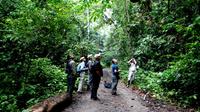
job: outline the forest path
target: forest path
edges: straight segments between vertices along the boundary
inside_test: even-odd
[[[95,101],[90,99],[90,92],[88,91],[75,97],[75,101],[68,107],[63,110],[62,112],[149,112],[149,108],[141,104],[143,102],[140,97],[124,85],[123,83],[119,82],[118,84],[117,91],[117,95],[111,95],[111,89],[108,89],[104,87],[103,82],[105,80],[110,80],[111,82],[110,72],[107,68],[105,71],[104,69],[104,77],[103,77],[98,90],[98,96],[100,100]]]
[[[117,89],[117,95],[111,95],[111,89],[105,88],[104,85],[104,81],[111,82],[111,73],[109,69],[104,69],[104,75],[101,81],[100,86],[98,90],[98,96],[100,100],[95,101],[90,99],[90,92],[88,91],[84,91],[83,94],[78,94],[73,97],[73,101],[70,105],[71,100],[67,99],[65,99],[66,95],[64,92],[64,94],[53,97],[46,100],[42,103],[40,103],[32,107],[32,109],[37,111],[32,111],[35,112],[43,112],[44,108],[47,112],[193,112],[193,109],[185,109],[178,107],[175,105],[169,104],[165,102],[158,100],[155,99],[149,96],[149,94],[145,94],[138,90],[131,87],[127,88],[125,84],[119,81]],[[47,111],[47,110],[51,110],[52,111]]]
[[[119,82],[117,88],[117,95],[111,95],[111,89],[105,88],[104,85],[104,81],[111,82],[111,73],[109,69],[104,69],[104,75],[101,81],[98,91],[98,96],[100,100],[95,101],[90,99],[90,92],[86,91],[82,94],[75,96],[73,101],[71,105],[65,108],[62,112],[192,112],[191,110],[183,109],[174,105],[168,104],[165,102],[149,97],[149,95],[145,94],[138,90],[134,90],[131,87],[127,88],[125,84],[120,81]]]

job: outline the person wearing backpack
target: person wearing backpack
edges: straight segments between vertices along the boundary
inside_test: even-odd
[[[111,94],[114,95],[118,94],[116,93],[117,91],[118,80],[120,79],[119,74],[119,70],[118,66],[117,61],[116,59],[112,59],[112,66],[111,64],[112,70],[112,90]]]
[[[92,77],[91,84],[91,99],[94,100],[99,100],[99,98],[97,96],[97,90],[98,90],[101,78],[103,75],[103,70],[102,66],[100,62],[101,56],[100,54],[95,54],[95,59],[94,63],[91,68]]]
[[[87,69],[85,63],[85,58],[83,57],[80,58],[81,63],[78,64],[77,69],[78,74],[79,72],[80,78],[80,79],[77,92],[80,93],[82,93],[82,90],[84,82],[85,72]]]
[[[133,58],[127,62],[130,64],[128,78],[128,83],[127,87],[131,86],[129,85],[133,83],[131,82],[135,79],[136,67],[137,62],[136,62],[135,58]]]
[[[76,69],[75,65],[74,56],[72,55],[68,55],[67,58],[67,60],[65,64],[65,72],[67,75],[67,92],[70,96],[71,98],[74,90],[74,89],[76,78]]]

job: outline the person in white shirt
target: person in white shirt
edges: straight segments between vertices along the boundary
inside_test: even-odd
[[[77,70],[80,76],[80,79],[78,87],[78,91],[76,92],[81,93],[82,93],[83,84],[84,84],[85,70],[86,69],[85,62],[85,58],[83,57],[80,58],[81,63],[79,63],[78,67],[77,65]]]
[[[137,63],[135,59],[133,58],[127,62],[130,64],[128,78],[128,85],[126,86],[130,87],[129,86],[135,78],[136,69],[136,65]]]

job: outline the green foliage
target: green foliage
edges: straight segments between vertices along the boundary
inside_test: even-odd
[[[51,91],[48,93],[52,93],[54,91],[64,90],[63,89],[63,88],[65,85],[66,79],[66,75],[63,70],[58,67],[54,65],[52,65],[52,63],[49,59],[45,58],[40,58],[36,59],[33,59],[30,67],[29,70],[30,71],[28,75],[27,81],[31,84],[40,84],[40,86],[45,87],[43,88],[40,88],[40,90],[41,94],[37,94],[39,95],[44,94],[42,93],[47,94],[48,92],[49,89]],[[45,89],[46,87],[47,91]]]
[[[115,57],[113,52],[105,52],[107,53],[103,54],[103,60],[102,60],[108,68],[109,66],[110,68],[111,63],[112,65],[111,61],[113,58],[117,58]]]
[[[10,74],[6,73],[0,75],[5,76],[2,81],[1,79],[2,84],[7,87],[5,87],[0,91],[1,97],[1,106],[2,111],[17,111],[21,109],[36,103],[43,99],[55,94],[55,92],[60,92],[64,90],[66,86],[65,87],[66,81],[66,75],[63,70],[62,70],[54,65],[52,65],[52,63],[49,59],[45,58],[39,58],[37,59],[33,59],[29,67],[27,72],[26,70],[26,74],[22,75],[19,77],[15,78],[15,74]],[[28,68],[22,68],[24,69],[22,70],[26,69]],[[8,81],[8,77],[10,77],[9,79]]]
[[[0,106],[0,111],[8,112],[11,111],[9,112],[13,111],[20,112],[16,110],[17,108],[17,104],[16,97],[13,95],[2,94],[2,93],[1,91],[0,102],[1,105]]]
[[[49,59],[45,58],[40,58],[36,59],[33,59],[31,63],[31,65],[29,69],[29,73],[27,73],[26,81],[21,84],[22,86],[21,88],[18,92],[19,97],[23,98],[25,96],[30,96],[27,102],[28,102],[29,105],[33,103],[36,103],[37,100],[35,99],[47,98],[52,95],[56,93],[54,92],[60,92],[64,90],[66,86],[65,87],[66,81],[66,75],[63,70],[62,70],[54,65],[52,65],[52,63]]]
[[[182,57],[184,58],[174,63],[168,70],[164,71],[163,75],[162,86],[168,91],[174,91],[173,94],[170,94],[170,97],[177,101],[178,101],[185,105],[185,106],[190,105],[199,105],[199,94],[198,94],[200,89],[198,85],[199,85],[199,74],[200,70],[199,69],[200,59],[198,58],[194,59],[195,56],[192,56],[195,54],[190,54],[190,53]]]
[[[74,53],[77,59],[79,59],[79,56],[86,55],[89,53],[93,53],[99,51],[96,45],[99,41],[101,37],[98,35],[93,35],[91,39],[94,41],[90,42],[86,37],[87,30],[85,27],[85,18],[81,18],[85,15],[83,13],[87,7],[82,4],[77,4],[72,1],[68,2],[60,0],[51,0],[47,1],[43,0],[41,1],[35,0],[7,1],[2,0],[0,7],[0,35],[1,33],[0,42],[1,46],[0,47],[1,52],[0,53],[0,69],[1,71],[0,76],[1,88],[0,95],[1,111],[20,111],[24,108],[26,108],[42,100],[43,99],[62,91],[66,88],[66,75],[63,69],[64,68],[63,64],[66,60],[66,56],[70,53]],[[92,4],[96,2],[92,2]]]
[[[130,58],[135,57],[138,64],[141,68],[136,75],[136,84],[145,91],[150,91],[155,94],[158,98],[165,96],[171,98],[175,101],[188,106],[199,106],[199,75],[200,33],[199,35],[200,23],[199,9],[200,4],[199,0],[166,0],[162,1],[154,0],[140,0],[136,3],[132,3],[128,0],[117,0],[113,1],[107,0],[83,0],[78,2],[73,0],[11,0],[0,0],[0,51],[0,69],[1,71],[0,76],[1,88],[0,95],[1,111],[20,111],[24,108],[65,88],[65,75],[62,68],[67,55],[72,53],[76,56],[75,59],[79,60],[80,56],[84,56],[91,53],[93,54],[105,48],[109,52],[104,53],[103,62],[108,66],[113,57],[117,58],[121,69],[125,69],[121,73],[123,80],[127,78],[127,72],[128,68],[126,63]],[[104,38],[96,32],[101,26],[110,24],[114,29],[109,38],[106,38],[106,44]],[[106,8],[113,8],[113,13],[112,18],[108,21],[103,21],[103,13]],[[98,23],[97,27],[90,28],[90,32],[88,34],[88,17],[90,22],[94,22]],[[86,10],[89,10],[90,16],[86,16]]]
[[[164,91],[160,86],[161,80],[161,73],[147,72],[141,69],[140,68],[136,74],[136,83],[139,87],[139,89],[141,89],[146,92],[150,91],[152,93],[158,98],[160,98],[160,95],[161,97]]]
[[[115,27],[114,32],[108,40],[106,46],[108,50],[109,50],[111,45],[112,47],[111,52],[114,49],[117,53],[111,53],[116,55],[119,60],[123,60],[122,66],[128,70],[126,65],[123,63],[131,58],[135,57],[140,68],[136,76],[136,84],[141,89],[145,91],[149,91],[153,94],[159,98],[164,97],[164,99],[170,98],[170,99],[179,103],[184,106],[193,106],[191,107],[199,106],[199,81],[199,47],[199,39],[200,35],[199,30],[200,29],[199,14],[200,9],[199,7],[200,3],[199,0],[188,0],[184,1],[178,0],[151,1],[147,0],[140,0],[140,2],[136,2],[132,3],[127,1],[116,0],[112,6],[114,12],[113,17],[118,23]]]
[[[125,70],[119,69],[121,70],[120,74],[120,78],[125,82],[127,82],[128,75],[128,71],[124,69]]]

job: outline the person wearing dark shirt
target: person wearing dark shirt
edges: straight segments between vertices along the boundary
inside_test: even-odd
[[[100,61],[101,57],[100,54],[95,54],[95,59],[94,63],[91,68],[92,77],[91,84],[91,99],[94,100],[99,100],[99,98],[97,96],[97,90],[98,90],[101,78],[103,75],[102,65],[101,65]]]
[[[119,78],[119,70],[118,66],[117,61],[116,59],[112,59],[112,66],[111,64],[112,70],[112,93],[111,91],[112,95],[116,95],[118,82]]]
[[[74,89],[76,78],[76,70],[75,63],[74,59],[73,61],[74,57],[73,55],[68,55],[65,68],[65,72],[67,75],[67,92],[70,96],[71,98],[74,90]]]

